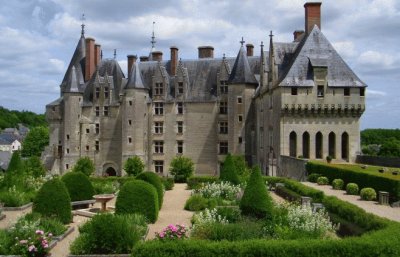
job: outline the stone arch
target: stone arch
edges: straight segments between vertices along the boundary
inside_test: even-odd
[[[289,155],[293,157],[296,157],[297,155],[297,136],[296,132],[292,131],[289,136]]]
[[[341,140],[341,144],[342,152],[341,150],[342,159],[348,160],[349,158],[349,136],[347,132],[344,132],[342,135]]]
[[[302,154],[304,158],[310,158],[310,135],[307,131],[303,133],[302,140],[302,150],[303,148]]]
[[[336,159],[336,134],[334,132],[330,132],[328,138],[328,154],[334,159]]]
[[[117,166],[114,162],[107,162],[103,164],[102,175],[105,176],[119,176],[121,175],[118,168],[118,164]]]
[[[315,158],[318,159],[322,159],[323,157],[323,136],[321,132],[320,131],[316,133],[315,140]]]

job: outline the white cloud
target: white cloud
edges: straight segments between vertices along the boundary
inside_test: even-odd
[[[394,56],[392,55],[387,54],[371,50],[364,52],[358,57],[358,62],[363,65],[368,65],[377,66],[381,65],[385,67],[390,67],[394,64],[395,60]]]

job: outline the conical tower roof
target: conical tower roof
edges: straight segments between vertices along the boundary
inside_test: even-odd
[[[85,39],[83,33],[79,40],[72,58],[63,80],[60,86],[62,93],[77,92],[83,92],[84,83],[85,61]]]
[[[130,77],[128,78],[128,82],[126,86],[126,89],[138,88],[143,89],[147,89],[144,85],[141,73],[139,68],[139,64],[136,62],[135,62],[131,69]]]
[[[255,77],[253,72],[251,70],[248,60],[246,52],[242,44],[236,59],[229,78],[229,83],[232,84],[253,84],[258,85],[258,82]]]

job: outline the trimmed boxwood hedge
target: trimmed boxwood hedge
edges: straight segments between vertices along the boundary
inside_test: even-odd
[[[158,204],[160,210],[163,202],[164,188],[160,178],[159,177],[156,173],[152,172],[142,172],[136,176],[136,179],[145,181],[151,184],[156,188],[158,196]]]
[[[93,187],[91,183],[86,175],[80,172],[67,172],[61,179],[62,181],[65,185],[69,193],[72,202],[73,201],[79,201],[92,199],[95,192]]]
[[[199,188],[201,183],[212,183],[218,181],[218,177],[210,176],[194,176],[187,179],[188,190],[189,189],[197,189]]]
[[[149,222],[153,223],[157,220],[158,216],[159,209],[158,202],[158,195],[156,190],[154,186],[147,182],[140,180],[133,180],[125,183],[122,187],[118,195],[115,206],[116,208],[115,210],[116,214],[131,214],[136,213],[143,214],[147,218]]]
[[[306,169],[308,174],[317,173],[327,177],[331,180],[338,178],[343,179],[345,184],[356,181],[359,187],[360,188],[371,187],[375,189],[375,191],[385,191],[389,192],[391,202],[400,200],[400,181],[388,178],[360,172],[355,171],[350,169],[346,169],[334,167],[326,165],[319,163],[308,162],[306,165]]]

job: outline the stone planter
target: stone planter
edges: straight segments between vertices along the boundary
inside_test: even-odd
[[[17,207],[3,207],[3,211],[20,211],[25,210],[32,206],[33,204],[31,201],[30,203]]]

